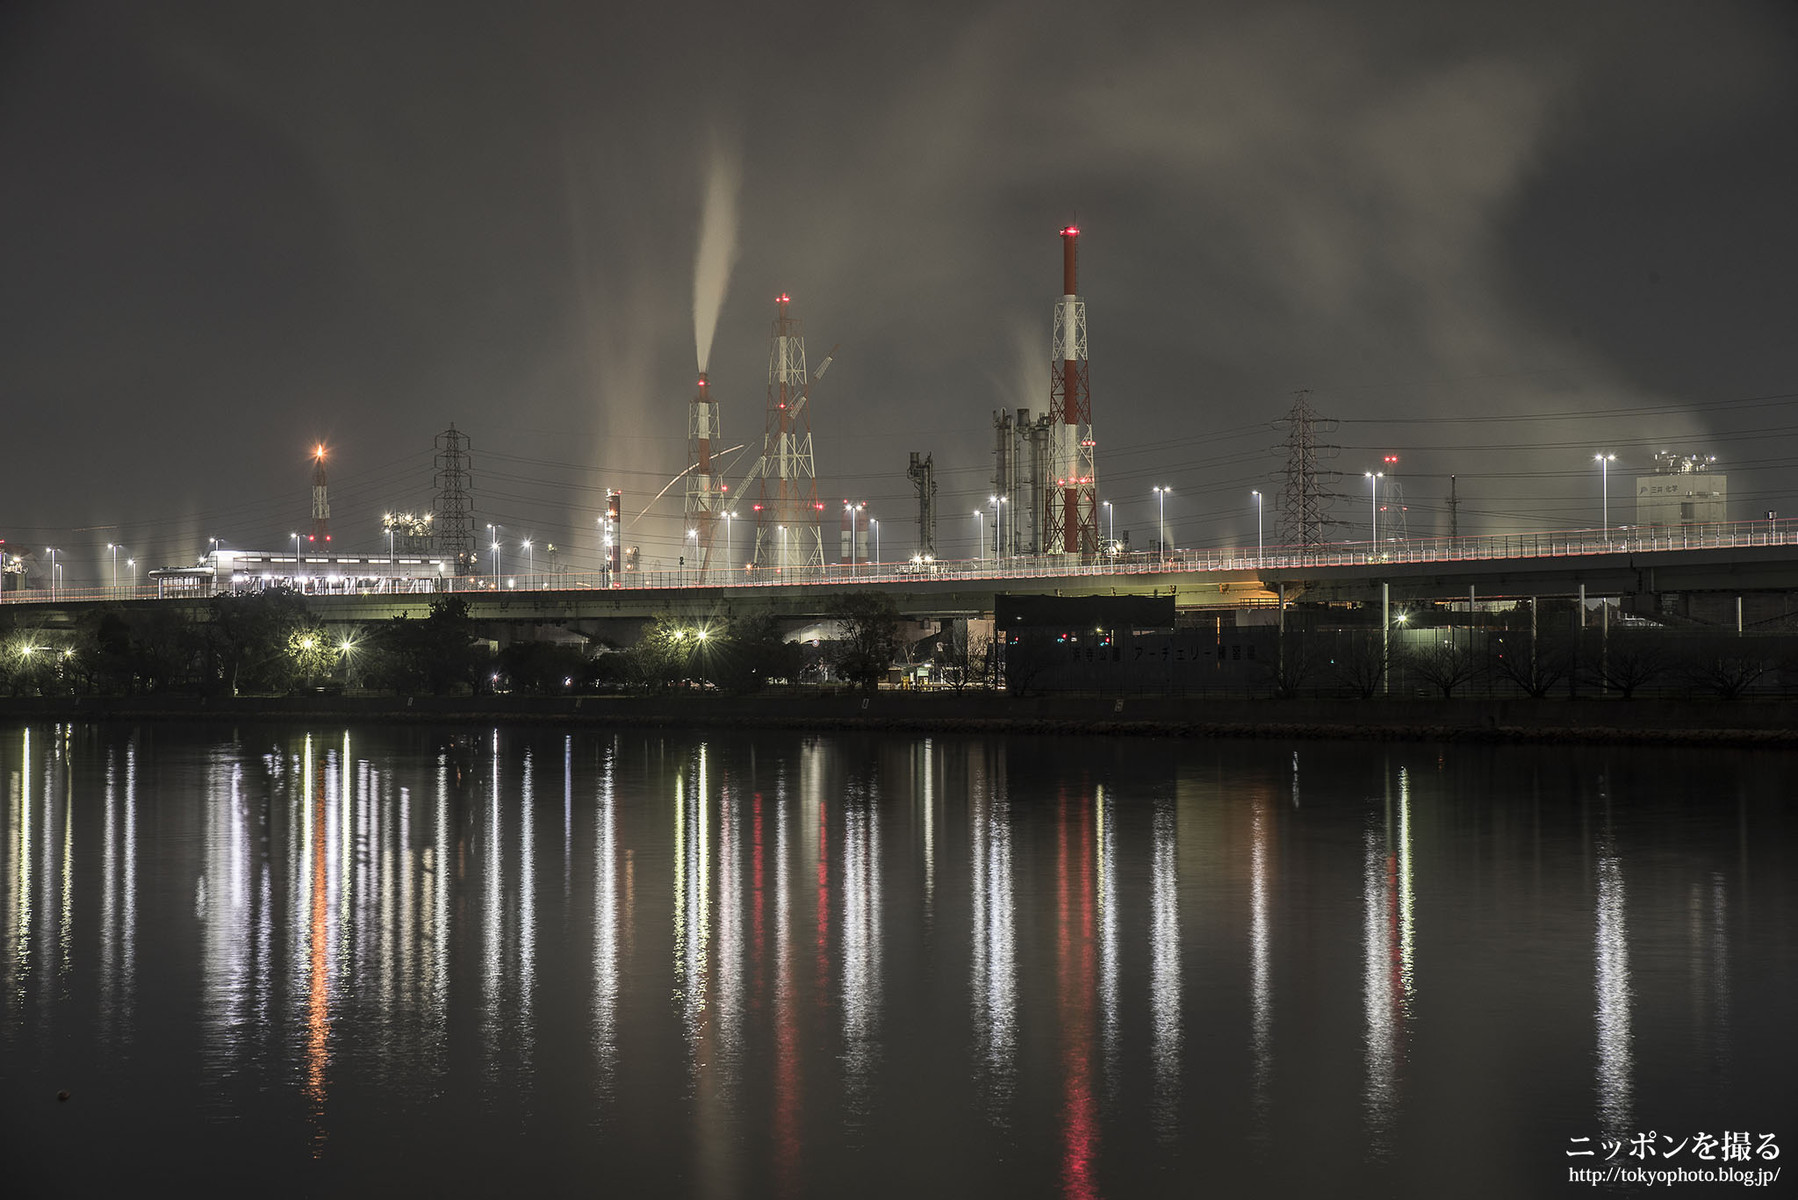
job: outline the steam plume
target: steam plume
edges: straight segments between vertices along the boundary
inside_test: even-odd
[[[707,370],[715,329],[731,272],[739,252],[737,237],[737,200],[741,178],[741,164],[735,155],[715,146],[709,167],[695,267],[693,308],[698,368],[702,373]]]

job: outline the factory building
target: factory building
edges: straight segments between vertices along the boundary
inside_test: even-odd
[[[1715,469],[1715,456],[1682,455],[1663,451],[1655,455],[1654,473],[1639,476],[1636,481],[1637,510],[1636,523],[1644,529],[1675,529],[1686,526],[1720,523],[1727,520],[1727,477]]]

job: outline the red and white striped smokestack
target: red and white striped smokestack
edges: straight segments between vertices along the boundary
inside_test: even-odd
[[[1071,334],[1078,328],[1077,247],[1078,227],[1071,224],[1060,231],[1064,252],[1063,326],[1071,335],[1064,339],[1063,355],[1064,405],[1064,426],[1068,427],[1062,445],[1063,452],[1057,473],[1062,485],[1064,550],[1071,553],[1078,548],[1079,515],[1078,510],[1079,484],[1078,440],[1079,408],[1076,399],[1078,392],[1078,359],[1077,338]]]
[[[1046,499],[1047,552],[1092,556],[1097,550],[1096,486],[1087,363],[1087,344],[1084,305],[1078,295],[1077,268],[1078,226],[1071,224],[1059,231],[1063,244],[1063,294],[1055,309],[1052,357],[1051,414],[1060,428],[1056,432],[1052,457],[1053,487]]]

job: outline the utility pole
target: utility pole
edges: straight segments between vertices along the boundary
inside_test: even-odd
[[[1458,504],[1457,481],[1456,476],[1451,475],[1451,494],[1447,501],[1450,517],[1450,538],[1458,537]]]

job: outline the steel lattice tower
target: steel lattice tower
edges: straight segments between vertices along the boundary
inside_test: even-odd
[[[459,573],[472,570],[477,558],[472,503],[468,493],[472,483],[470,469],[471,441],[452,425],[433,440],[436,448],[434,481],[437,491],[433,504],[436,547],[440,553],[453,556]]]
[[[758,567],[821,566],[823,562],[821,519],[822,505],[818,502],[808,404],[811,379],[807,369],[802,323],[788,314],[789,295],[778,296],[770,350],[767,419],[757,505],[754,562]]]
[[[1294,404],[1285,418],[1275,423],[1286,427],[1287,463],[1281,505],[1282,512],[1281,535],[1286,544],[1294,546],[1313,546],[1323,543],[1328,510],[1333,494],[1324,490],[1323,484],[1334,472],[1319,472],[1318,461],[1321,452],[1334,453],[1338,447],[1319,443],[1317,434],[1335,429],[1335,420],[1319,418],[1309,405],[1308,392],[1301,390],[1295,394]]]
[[[689,409],[689,468],[687,476],[683,537],[694,544],[693,555],[700,570],[711,568],[717,522],[726,510],[726,498],[722,477],[714,472],[713,453],[721,448],[718,410],[710,392],[707,373],[701,371]]]
[[[1059,232],[1063,242],[1064,294],[1054,310],[1050,410],[1054,441],[1052,456],[1054,478],[1045,500],[1045,552],[1093,557],[1098,552],[1098,528],[1094,455],[1095,447],[1090,404],[1086,313],[1077,291],[1077,227],[1072,224]]]

